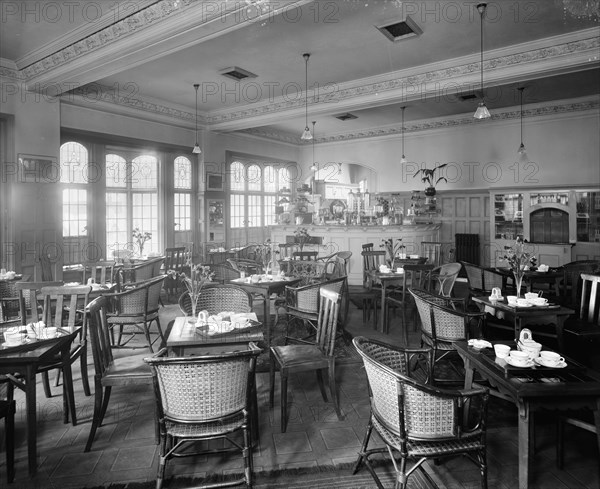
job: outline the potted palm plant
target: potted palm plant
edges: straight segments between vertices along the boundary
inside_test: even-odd
[[[437,166],[432,169],[423,168],[418,170],[413,176],[413,178],[420,174],[421,174],[421,179],[423,183],[427,183],[428,185],[425,190],[425,196],[432,197],[436,195],[436,190],[435,186],[442,180],[447,182],[446,177],[442,176],[435,178],[437,172],[447,166],[447,164],[442,164]]]

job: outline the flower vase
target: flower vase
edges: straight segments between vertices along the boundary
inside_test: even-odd
[[[188,322],[192,323],[196,323],[197,321],[197,298],[198,297],[194,298],[190,295],[191,305],[191,316],[192,317],[188,318]]]
[[[514,278],[515,280],[516,294],[517,298],[521,298],[521,288],[523,277],[524,276],[522,272],[518,273],[513,271]]]

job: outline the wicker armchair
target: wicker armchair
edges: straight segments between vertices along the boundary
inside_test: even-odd
[[[464,312],[455,308],[457,303],[464,305],[464,299],[458,300],[443,296],[436,295],[419,289],[410,288],[409,291],[415,302],[421,322],[421,345],[427,345],[433,349],[434,361],[431,366],[430,378],[442,382],[434,377],[434,365],[448,355],[456,352],[452,343],[457,341],[468,340],[471,336],[471,328],[474,328],[473,336],[478,338],[482,334],[485,322],[485,312]]]
[[[258,274],[263,273],[263,265],[255,260],[243,259],[238,259],[228,258],[227,261],[231,266],[235,270],[239,272],[244,272],[248,276],[254,274]]]
[[[152,385],[152,376],[150,368],[144,362],[147,352],[129,354],[125,357],[114,359],[113,356],[111,334],[110,327],[107,320],[106,313],[109,302],[108,297],[100,297],[88,304],[89,324],[89,334],[95,370],[94,381],[95,388],[94,393],[94,408],[91,427],[84,451],[90,452],[97,429],[101,426],[109,403],[112,388],[120,386],[130,389],[132,385]],[[158,430],[156,429],[156,435],[158,438]]]
[[[489,396],[487,388],[464,390],[440,389],[414,379],[407,367],[414,356],[428,356],[427,349],[400,349],[361,337],[357,337],[352,340],[363,361],[368,379],[371,402],[371,414],[362,447],[354,471],[358,471],[363,461],[379,488],[383,487],[369,459],[373,455],[389,452],[396,474],[396,488],[407,488],[408,478],[417,469],[422,469],[423,462],[429,458],[437,459],[442,457],[463,454],[479,466],[481,475],[481,487],[487,488],[486,435],[487,404]],[[386,445],[382,448],[368,449],[369,438],[374,428]],[[408,459],[417,461],[414,466],[407,470]],[[478,407],[469,413],[469,407]],[[399,466],[396,462],[397,457],[401,458]],[[466,424],[465,419],[470,419],[470,424]]]
[[[210,315],[214,315],[224,311],[234,311],[238,313],[252,312],[252,297],[247,291],[235,285],[210,285],[203,288],[197,302],[196,311],[206,310]],[[179,299],[179,306],[182,312],[187,316],[191,316],[192,312],[191,299],[188,292],[184,292]]]
[[[223,262],[225,263],[213,264],[208,265],[214,274],[213,281],[219,283],[224,284],[229,281],[240,277],[241,275],[240,271],[233,268],[229,262]]]
[[[323,383],[322,370],[328,371],[329,387],[335,410],[339,420],[343,420],[339,405],[335,377],[335,342],[341,296],[335,292],[323,289],[320,293],[320,303],[318,325],[315,344],[310,344],[275,346],[270,348],[270,407],[274,406],[274,399],[275,369],[279,369],[281,377],[281,431],[285,433],[287,426],[287,387],[289,374],[311,371],[317,371],[317,378],[323,399],[327,402],[327,397]]]
[[[435,268],[432,270],[431,275],[432,290],[436,290],[439,295],[450,297],[456,280],[461,269],[461,263],[448,263]]]
[[[125,326],[133,326],[144,334],[150,351],[153,351],[152,345],[159,339],[164,343],[164,337],[159,318],[159,301],[165,274],[152,279],[134,284],[119,293],[105,295],[113,300],[113,312],[108,313],[107,319],[112,331],[117,327],[118,331],[117,339],[113,343],[113,348],[124,348],[135,337],[136,331],[132,331],[128,339],[122,342],[123,331]],[[158,336],[153,342],[150,336],[150,328],[153,322],[157,324]],[[129,348],[138,348],[141,346],[133,346]]]
[[[325,263],[317,261],[299,260],[292,260],[288,262],[288,275],[290,275],[301,279],[300,285],[307,285],[313,283],[322,281],[324,279],[326,267]]]
[[[16,284],[19,282],[13,280],[0,280],[0,321],[7,321],[18,316],[19,312],[19,309]]]
[[[244,457],[244,475],[239,479],[214,484],[209,487],[226,487],[242,484],[252,488],[253,471],[252,422],[250,414],[257,409],[253,396],[256,360],[261,350],[251,342],[248,350],[221,354],[179,358],[157,357],[145,360],[152,368],[157,418],[160,429],[160,455],[156,488],[161,489],[165,475],[167,462],[174,457],[193,456],[209,453],[221,453],[239,450]],[[190,450],[190,443],[209,442],[216,439],[225,440],[232,445],[198,451]],[[239,432],[243,435],[241,442],[234,435]]]

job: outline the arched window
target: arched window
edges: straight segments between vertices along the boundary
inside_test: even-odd
[[[192,208],[191,204],[192,188],[192,168],[190,159],[183,156],[178,156],[174,161],[174,222],[175,232],[190,231],[192,222],[191,215]]]
[[[83,145],[77,142],[67,142],[60,146],[60,182],[70,184],[84,184],[88,183],[88,151]]]

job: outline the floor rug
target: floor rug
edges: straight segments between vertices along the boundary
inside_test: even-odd
[[[376,489],[377,487],[373,479],[366,469],[361,469],[356,475],[352,475],[351,467],[341,466],[343,467],[326,467],[260,472],[254,475],[253,488],[258,489]],[[207,479],[184,477],[167,478],[164,482],[163,489],[180,489],[200,486],[207,483],[238,478],[240,474],[235,474],[219,479],[212,477]],[[439,487],[419,471],[415,471],[408,480],[408,489],[432,489]],[[154,489],[155,481],[141,482],[115,483],[104,486],[96,486],[86,489]],[[377,469],[377,473],[385,487],[391,487],[394,483],[394,473]],[[428,475],[432,475],[429,469],[425,467]]]

